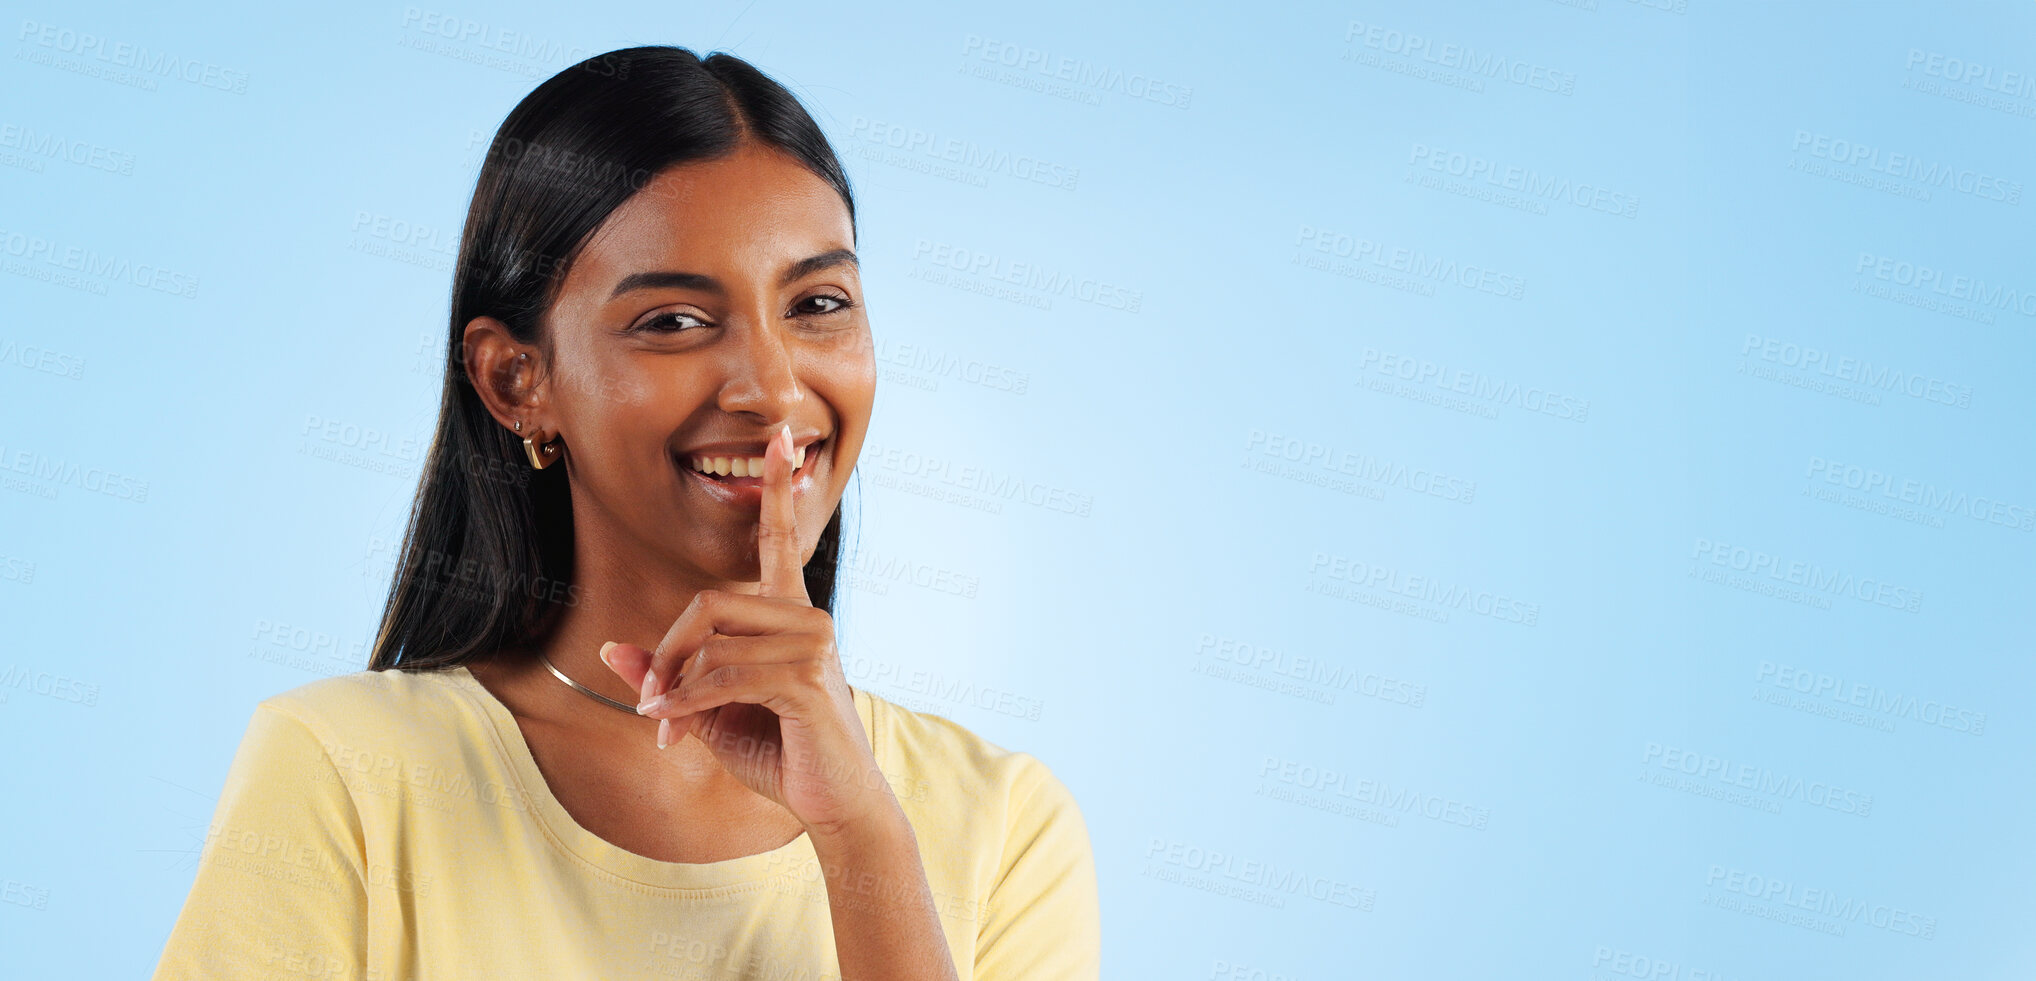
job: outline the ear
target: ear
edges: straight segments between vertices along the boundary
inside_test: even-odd
[[[494,317],[476,317],[466,325],[462,338],[462,361],[468,378],[491,415],[505,428],[513,431],[516,423],[521,420],[524,428],[516,435],[529,436],[546,429],[542,417],[547,401],[541,350],[517,341],[506,324]]]

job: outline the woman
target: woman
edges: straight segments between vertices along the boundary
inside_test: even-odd
[[[1076,802],[1042,762],[846,684],[832,622],[843,492],[869,425],[876,371],[857,264],[853,201],[845,174],[820,130],[789,92],[737,57],[642,46],[596,56],[545,81],[507,116],[482,167],[460,247],[440,422],[368,670],[314,682],[261,701],[231,767],[194,884],[155,977],[379,977],[1088,979],[1099,975],[1098,908],[1091,846]]]

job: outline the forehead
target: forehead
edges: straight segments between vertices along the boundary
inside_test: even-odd
[[[684,163],[662,171],[607,217],[570,267],[564,287],[569,292],[582,288],[604,289],[633,272],[674,269],[774,282],[778,270],[791,262],[836,247],[853,247],[853,232],[846,204],[832,185],[787,154],[747,142],[732,153],[714,159]]]

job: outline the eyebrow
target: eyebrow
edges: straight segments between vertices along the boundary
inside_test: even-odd
[[[727,292],[720,281],[706,274],[678,271],[651,271],[634,273],[622,279],[611,293],[611,299],[635,290],[659,288],[691,289],[720,294]],[[846,265],[859,270],[859,259],[851,249],[839,248],[794,262],[780,277],[778,285],[783,286],[821,270]]]

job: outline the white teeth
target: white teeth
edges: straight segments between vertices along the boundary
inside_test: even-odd
[[[761,477],[764,471],[765,457],[712,457],[696,456],[689,459],[691,467],[697,471],[721,476],[744,477]],[[806,456],[806,445],[795,448],[793,467],[795,472],[802,467]]]

